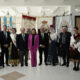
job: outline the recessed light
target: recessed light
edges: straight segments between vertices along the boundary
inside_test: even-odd
[[[75,11],[76,11],[80,10],[76,8]]]

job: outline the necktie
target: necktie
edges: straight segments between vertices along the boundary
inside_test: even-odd
[[[44,34],[42,32],[42,40],[44,38]]]
[[[22,35],[24,42],[25,40],[25,35],[24,34]]]
[[[7,32],[4,32],[5,37],[7,40]]]

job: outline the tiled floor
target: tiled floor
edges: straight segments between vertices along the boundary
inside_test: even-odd
[[[18,67],[5,67],[4,69],[0,69],[0,76],[4,76],[5,75],[14,73],[13,76],[16,76],[12,78],[14,79],[10,79],[13,80],[80,80],[80,71],[76,72],[72,70],[73,66],[73,63],[70,63],[70,67],[69,68],[60,66],[60,65],[55,66],[57,67],[50,66],[46,66],[43,64],[42,66],[32,67],[31,68],[30,60],[29,62],[29,66],[27,67],[23,66],[25,67],[16,66]],[[21,77],[21,76],[18,78],[16,79],[14,78],[18,76],[14,74],[16,73],[13,72],[19,73],[20,75],[25,75]],[[6,80],[4,78],[0,77],[0,80]]]
[[[7,75],[5,74],[11,73],[16,71],[17,72],[21,73],[22,75],[26,75],[22,77],[17,79],[18,80],[79,80],[80,78],[80,71],[78,72],[73,71],[72,68],[72,63],[69,68],[59,66],[59,65],[55,67],[51,66],[45,66],[45,65],[34,67],[28,66],[30,67],[19,67],[21,66],[15,67],[7,67],[3,69],[0,70],[0,76]],[[0,80],[4,80],[1,76],[0,79]],[[14,74],[13,77],[15,75],[14,80],[16,76],[18,76]],[[13,80],[12,78],[11,80]]]

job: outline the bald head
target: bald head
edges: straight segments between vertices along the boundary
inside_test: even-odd
[[[23,35],[25,32],[25,28],[23,27],[21,27],[20,30]]]
[[[44,30],[44,27],[41,27],[40,29],[40,33],[41,31],[43,34]]]

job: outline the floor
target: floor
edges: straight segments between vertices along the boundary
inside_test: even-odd
[[[0,80],[80,80],[80,71],[76,72],[72,70],[73,66],[73,63],[70,63],[70,67],[68,68],[64,66],[65,67],[63,67],[59,65],[55,66],[57,67],[50,66],[46,66],[43,64],[42,66],[32,67],[31,68],[30,59],[29,62],[29,66],[27,67],[23,66],[25,67],[20,67],[20,65],[16,67],[10,67],[12,66],[8,67],[3,68],[5,69],[0,69]]]

